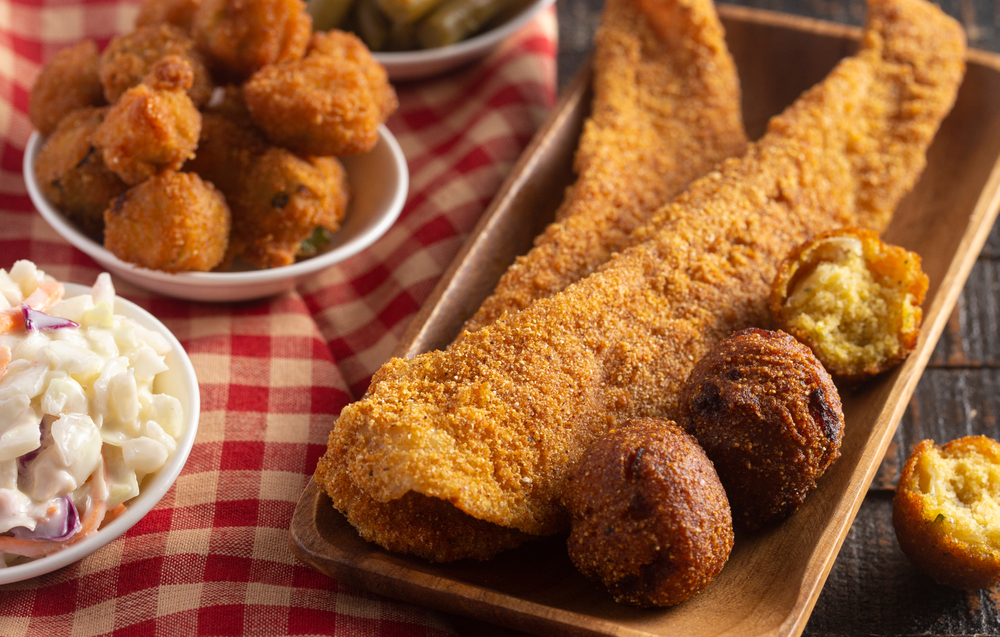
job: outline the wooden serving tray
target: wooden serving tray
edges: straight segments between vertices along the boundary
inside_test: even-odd
[[[388,552],[362,540],[312,481],[298,502],[291,528],[291,547],[302,560],[330,576],[388,596],[538,634],[623,635],[800,635],[881,459],[997,214],[1000,196],[1000,56],[975,51],[969,53],[968,70],[955,107],[930,149],[927,167],[915,190],[902,201],[885,238],[919,253],[930,279],[922,334],[915,352],[895,371],[843,396],[846,424],[841,456],[798,512],[777,527],[752,535],[738,535],[731,558],[718,578],[701,594],[671,609],[642,610],[618,605],[601,589],[578,574],[566,556],[564,536],[541,540],[482,563],[468,561],[442,565]],[[571,159],[590,104],[589,75],[586,68],[568,88],[547,124],[540,130],[453,264],[405,335],[395,355],[408,356],[449,344],[516,255],[527,250],[533,237],[551,218],[571,177]],[[725,5],[719,8],[742,82],[746,126],[751,139],[761,136],[766,122],[855,49],[860,29]]]

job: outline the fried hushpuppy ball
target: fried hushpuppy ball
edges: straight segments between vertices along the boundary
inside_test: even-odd
[[[189,34],[192,28],[195,11],[200,4],[200,0],[143,0],[139,8],[139,12],[136,21],[136,27],[164,24],[169,24],[179,28]]]
[[[202,124],[199,140],[194,156],[183,165],[183,170],[197,173],[204,179],[213,183],[231,201],[246,184],[246,173],[253,160],[262,154],[270,147],[263,135],[252,123],[244,124],[216,112],[206,111],[202,113]]]
[[[353,34],[334,30],[314,35],[310,43],[310,50],[303,60],[262,68],[243,87],[246,103],[254,119],[273,143],[305,154],[345,156],[370,151],[378,141],[378,128],[396,109],[398,101],[384,69],[373,57],[362,41]]]
[[[75,111],[64,118],[46,140],[35,160],[34,169],[37,182],[47,199],[85,233],[99,235],[103,228],[103,213],[110,201],[125,191],[128,187],[121,179],[106,167],[99,151],[92,143],[91,136],[104,119],[108,107],[95,108],[91,107]]]
[[[155,64],[167,56],[177,56],[185,60],[190,66],[192,74],[190,86],[186,89],[195,105],[200,107],[207,103],[212,93],[212,81],[202,56],[195,47],[194,41],[180,29],[167,23],[141,27],[130,33],[115,37],[101,55],[99,71],[105,97],[110,104],[114,104],[127,90],[140,84],[151,72]]]
[[[105,102],[98,73],[98,52],[96,44],[90,40],[84,40],[76,45],[58,51],[40,71],[29,94],[29,120],[42,136],[49,136],[64,117],[74,111],[84,108],[103,105]]]
[[[916,345],[922,317],[921,305],[928,287],[928,278],[922,270],[920,256],[901,247],[885,244],[875,232],[854,228],[843,228],[824,233],[800,246],[781,264],[774,281],[769,302],[771,311],[778,326],[809,346],[831,374],[839,380],[858,381],[871,377],[900,363]]]
[[[696,363],[679,397],[680,424],[699,441],[714,464],[729,498],[735,523],[751,531],[785,518],[799,507],[833,461],[839,457],[844,421],[840,396],[830,376],[810,350],[787,333],[751,328],[739,331],[716,345]]]
[[[102,150],[104,163],[127,183],[133,186],[162,170],[176,170],[193,155],[200,135],[201,116],[184,89],[190,86],[192,71],[187,61],[177,56],[167,56],[155,64],[149,76],[139,85],[130,89],[110,108],[104,121],[94,133],[93,140]]]
[[[165,171],[128,190],[114,200],[104,213],[105,226],[104,247],[122,260],[147,268],[170,272],[211,270],[221,263],[227,248],[231,222],[230,211],[221,193],[194,173],[180,173]]]
[[[718,575],[727,560],[734,543],[732,519],[726,493],[712,464],[696,440],[674,422],[646,417],[629,422],[625,427],[611,430],[589,446],[570,475],[560,500],[570,514],[572,530],[568,540],[568,552],[575,566],[588,577],[604,584],[617,602],[643,607],[676,605],[701,591]]]
[[[202,0],[195,13],[192,30],[200,50],[208,57],[213,70],[218,76],[229,81],[240,83],[258,70],[268,65],[299,59],[304,55],[312,27],[312,21],[301,0]]]
[[[253,122],[243,100],[241,91],[237,87],[227,86],[217,94],[202,113],[201,131],[195,155],[183,165],[183,170],[196,172],[204,179],[210,181],[231,201],[244,186],[248,169],[252,161],[264,153],[270,146],[263,134]]]
[[[349,187],[343,166],[333,157],[300,157],[282,148],[273,147],[252,160],[243,185],[231,202],[233,214],[232,252],[260,269],[292,264],[302,248],[303,241],[312,237],[318,227],[332,233],[338,228],[345,212],[349,195]]]
[[[1000,582],[1000,443],[984,436],[966,436],[937,447],[931,439],[920,442],[908,458],[898,483],[893,503],[893,524],[900,547],[912,563],[939,583],[958,589],[973,590],[992,587]]]

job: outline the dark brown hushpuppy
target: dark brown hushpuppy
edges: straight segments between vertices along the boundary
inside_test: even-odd
[[[798,508],[832,462],[838,457],[844,422],[840,397],[830,376],[809,349],[787,334],[752,328],[738,332],[717,345],[695,365],[680,395],[680,424],[699,441],[714,464],[729,497],[735,523],[752,531],[788,516]]]
[[[711,463],[695,440],[672,421],[650,418],[631,421],[626,427],[615,429],[593,442],[571,474],[561,499],[571,516],[572,531],[568,541],[568,552],[576,567],[587,576],[604,584],[617,602],[643,607],[676,605],[704,589],[723,568],[735,541],[727,496]]]
[[[972,590],[994,587],[1000,580],[1000,494],[1000,443],[983,436],[967,436],[937,447],[932,440],[925,440],[918,444],[904,465],[893,503],[893,524],[901,549],[914,565],[940,583],[957,589]]]

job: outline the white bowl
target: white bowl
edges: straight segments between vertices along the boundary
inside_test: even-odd
[[[347,174],[352,194],[342,226],[332,235],[330,243],[317,255],[286,266],[268,269],[233,272],[184,272],[175,274],[143,268],[119,259],[100,244],[82,232],[48,201],[39,188],[34,176],[33,164],[44,141],[36,131],[31,135],[24,155],[23,172],[30,198],[43,217],[63,238],[95,260],[111,273],[134,284],[158,293],[187,300],[221,302],[246,300],[265,297],[289,290],[308,277],[367,248],[386,232],[399,216],[406,198],[408,189],[408,171],[405,159],[394,137],[385,126],[381,126],[379,140],[375,148],[367,153],[341,158]]]
[[[127,509],[93,535],[53,554],[27,562],[0,569],[0,585],[32,578],[64,567],[94,552],[120,536],[133,526],[159,502],[175,481],[184,465],[194,444],[200,415],[200,396],[197,378],[190,359],[177,339],[159,320],[135,304],[116,296],[114,312],[127,317],[165,337],[172,348],[165,359],[169,369],[157,376],[154,382],[154,392],[171,394],[180,401],[185,417],[185,428],[174,452],[162,468],[144,479],[138,496],[126,503]],[[66,297],[89,293],[91,287],[65,282]]]
[[[497,27],[455,44],[433,49],[398,52],[373,52],[374,58],[385,67],[390,80],[394,81],[424,78],[451,70],[485,56],[494,50],[502,41],[522,28],[542,10],[553,4],[555,0],[535,0],[532,4],[511,19]]]

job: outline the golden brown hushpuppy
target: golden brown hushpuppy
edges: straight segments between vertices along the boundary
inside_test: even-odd
[[[105,164],[124,181],[131,185],[137,184],[162,170],[176,170],[193,155],[200,135],[201,116],[184,89],[190,86],[192,75],[190,65],[179,56],[167,56],[155,64],[149,76],[139,85],[130,89],[110,108],[104,121],[94,133],[92,139],[101,150]]]
[[[209,183],[203,182],[197,174],[166,171],[147,180],[116,198],[105,212],[105,247],[119,258],[143,267],[171,272],[186,271],[209,271],[221,263],[227,249],[230,226],[230,212],[223,196]]]
[[[41,70],[32,87],[29,97],[29,120],[42,136],[50,135],[62,119],[72,112],[84,108],[103,105],[105,101],[98,73],[98,49],[92,40],[84,40],[76,45],[57,52]]]
[[[900,247],[885,244],[875,232],[853,228],[845,228],[824,233],[794,250],[781,265],[772,286],[770,309],[778,326],[809,346],[835,379],[855,382],[871,377],[900,363],[916,345],[922,316],[921,306],[928,286],[928,278],[921,269],[919,256]]]
[[[103,229],[103,213],[110,201],[125,191],[129,187],[104,164],[100,151],[92,143],[91,136],[104,119],[108,107],[80,109],[65,117],[48,137],[39,152],[33,165],[38,185],[48,200],[84,232],[93,235],[99,235]]]
[[[794,512],[816,486],[816,481],[839,455],[844,423],[840,396],[831,378],[810,350],[786,333],[749,328],[724,339],[696,363],[679,396],[680,424],[697,439],[715,466],[732,506],[734,522],[751,531],[780,520]]]
[[[232,252],[258,268],[268,268],[292,264],[300,253],[303,241],[311,237],[318,227],[331,233],[337,230],[345,213],[349,197],[349,186],[343,166],[333,157],[298,156],[282,148],[272,147],[252,160],[245,173],[245,183],[230,201],[233,214]]]
[[[299,59],[303,56],[312,31],[312,20],[301,0],[201,0],[194,13],[192,30],[199,49],[205,54],[217,76],[228,81],[240,83],[256,71],[268,65]]]
[[[342,156],[366,152],[374,147],[378,140],[378,128],[397,108],[398,103],[395,91],[389,83],[386,72],[359,38],[350,33],[334,30],[313,35],[306,57],[299,61],[266,67],[257,72],[243,87],[244,97],[254,119],[272,142],[300,153],[323,156]]]
[[[917,445],[905,464],[898,483],[893,504],[893,525],[901,548],[912,563],[939,583],[959,589],[972,590],[991,587],[1000,582],[1000,443],[983,436],[966,436],[937,447],[932,440],[924,440]]]
[[[610,431],[590,445],[571,474],[560,500],[570,514],[572,529],[568,542],[569,557],[584,575],[604,584],[617,602],[643,607],[676,605],[701,591],[717,576],[728,559],[734,540],[732,520],[726,494],[712,465],[695,439],[671,421],[649,418],[632,421],[627,426]]]
[[[200,0],[143,0],[139,7],[139,11],[136,21],[136,27],[164,24],[168,24],[178,27],[186,33],[190,33],[193,23],[194,15],[200,3]]]
[[[195,106],[201,107],[208,102],[212,91],[212,81],[202,56],[196,49],[194,41],[182,30],[170,24],[156,24],[140,27],[130,33],[115,37],[101,55],[99,71],[105,97],[111,105],[129,89],[140,84],[158,62],[168,55],[178,56],[189,64],[192,74],[191,84],[186,89]]]

